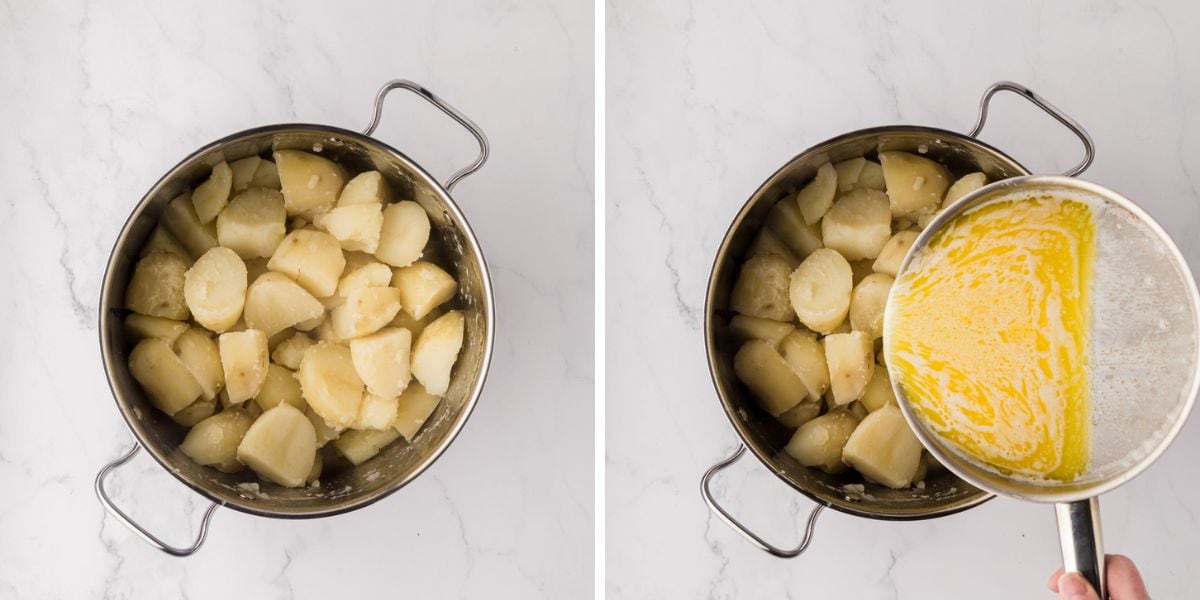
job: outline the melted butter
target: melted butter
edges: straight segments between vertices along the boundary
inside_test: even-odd
[[[1095,243],[1095,228],[1091,207],[1080,201],[1047,196],[993,202],[958,216],[915,256],[913,266],[896,281],[888,308],[887,360],[917,415],[927,427],[962,452],[1004,473],[1040,479],[1074,480],[1086,470],[1090,455],[1087,357],[1090,322],[1088,297]]]

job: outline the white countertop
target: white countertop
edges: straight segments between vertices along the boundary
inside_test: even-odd
[[[737,3],[608,1],[607,290],[607,588],[612,599],[673,598],[1050,598],[1043,583],[1060,563],[1052,508],[1001,499],[941,520],[898,524],[857,519],[828,510],[821,517],[809,552],[793,560],[775,559],[754,548],[706,511],[697,489],[703,470],[732,452],[738,441],[720,406],[706,368],[702,331],[704,294],[712,258],[731,219],[758,185],[792,156],[839,133],[875,125],[909,123],[966,131],[973,125],[979,95],[991,82],[1008,78],[1028,85],[1081,122],[1094,136],[1098,158],[1085,176],[1139,201],[1173,236],[1195,268],[1200,265],[1200,40],[1193,35],[1200,18],[1196,4],[1059,3]],[[1107,550],[1134,557],[1156,598],[1194,597],[1196,556],[1200,556],[1200,475],[1194,465],[1200,446],[1200,418],[1193,417],[1168,453],[1142,476],[1102,499]],[[812,504],[748,458],[721,476],[716,489],[731,511],[778,545],[794,545]],[[1046,116],[1011,95],[997,98],[984,137],[1037,172],[1058,172],[1079,162],[1079,143]]]
[[[0,359],[0,598],[161,598],[409,597],[581,598],[593,590],[593,176],[593,7],[580,2],[287,3],[69,3],[13,2],[0,6],[0,170],[0,327],[9,332]],[[275,122],[309,121],[362,129],[378,86],[397,76],[421,82],[478,122],[493,142],[491,162],[454,190],[490,261],[499,314],[495,355],[483,396],[461,436],[429,471],[393,497],[351,514],[313,521],[270,520],[218,509],[206,545],[191,559],[171,559],[148,546],[103,512],[90,486],[98,468],[128,448],[132,439],[118,415],[99,363],[96,312],[101,275],[113,241],[131,208],[163,172],[201,145],[242,129]],[[400,92],[390,97],[378,136],[443,178],[476,153],[472,138],[429,106]],[[119,502],[170,542],[183,545],[193,537],[203,503],[143,454],[113,480]]]

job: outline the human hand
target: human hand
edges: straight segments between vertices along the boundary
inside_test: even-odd
[[[1121,555],[1106,555],[1106,580],[1108,596],[1112,600],[1151,600],[1137,567],[1129,558]],[[1061,600],[1099,600],[1098,595],[1082,576],[1077,573],[1064,574],[1064,570],[1060,567],[1051,577],[1046,586],[1052,591],[1058,593]]]

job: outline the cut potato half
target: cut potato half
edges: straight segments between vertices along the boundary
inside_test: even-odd
[[[778,201],[768,214],[765,223],[766,228],[772,232],[778,240],[787,246],[793,253],[797,260],[802,259],[823,246],[819,223],[807,224],[792,194]]]
[[[830,375],[830,386],[831,396],[836,406],[843,406],[861,398],[874,372],[873,348],[872,339],[869,334],[859,331],[853,331],[848,333],[832,334],[823,338],[826,360]]]
[[[314,223],[338,240],[343,249],[371,253],[376,252],[383,223],[382,206],[371,202],[370,204],[355,204],[337,207],[327,213],[316,216]]]
[[[361,465],[379,453],[380,450],[400,437],[400,433],[394,429],[365,429],[361,430],[348,430],[331,443],[349,462],[356,466]]]
[[[192,194],[192,202],[199,222],[203,224],[211,223],[227,204],[232,188],[232,171],[227,162],[223,161],[213,167],[210,177],[204,182],[195,188]]]
[[[194,319],[205,328],[218,333],[228,330],[241,318],[247,291],[247,272],[244,262],[234,251],[223,247],[214,247],[200,257],[185,274],[184,295],[189,309]]]
[[[817,340],[816,335],[806,331],[797,330],[792,332],[781,341],[779,350],[784,359],[804,385],[809,401],[818,402],[831,384],[823,345]]]
[[[190,328],[179,336],[174,345],[175,351],[201,387],[203,391],[203,399],[214,399],[224,385],[224,375],[217,343],[211,338],[207,332],[199,328]]]
[[[246,324],[249,328],[261,330],[269,337],[293,326],[298,326],[305,321],[322,318],[325,312],[323,305],[304,288],[283,273],[269,272],[261,276],[251,285],[246,293],[245,308],[244,312]]]
[[[192,258],[199,257],[207,251],[218,244],[216,233],[215,224],[210,222],[206,224],[201,223],[193,205],[190,192],[185,192],[169,203],[160,216],[160,222],[186,249]]]
[[[802,324],[819,333],[830,333],[843,323],[848,313],[853,280],[851,267],[844,257],[836,251],[828,249],[818,249],[807,257],[790,275],[789,296],[792,308]]]
[[[923,446],[909,427],[897,405],[888,404],[868,415],[848,439],[843,452],[843,460],[865,476],[890,488],[901,489],[909,487],[913,481],[919,467]]]
[[[144,315],[135,312],[127,315],[124,321],[124,330],[127,336],[134,341],[147,338],[159,338],[172,346],[180,335],[189,328],[186,323],[167,318]]]
[[[225,411],[207,418],[197,423],[188,433],[180,445],[180,450],[198,464],[209,466],[226,473],[234,473],[242,470],[245,466],[237,459],[238,447],[255,420],[244,411],[235,409]]]
[[[806,225],[812,225],[822,218],[832,205],[838,189],[838,173],[832,164],[826,163],[818,168],[813,180],[809,183],[796,194],[796,201]]]
[[[298,369],[302,358],[306,350],[315,343],[309,336],[303,333],[297,332],[281,342],[272,352],[271,359],[280,365],[294,371]]]
[[[391,203],[393,198],[390,186],[379,171],[367,171],[357,175],[348,182],[343,189],[337,202],[338,207],[363,204],[377,204],[382,205]]]
[[[903,260],[919,234],[915,231],[908,230],[898,232],[885,244],[879,255],[873,264],[873,271],[883,273],[895,277],[898,273]]]
[[[327,233],[313,230],[298,230],[290,233],[281,241],[268,263],[269,269],[286,274],[318,298],[333,295],[345,266],[345,259],[338,241]]]
[[[430,237],[431,225],[428,215],[420,204],[412,201],[402,201],[383,208],[383,221],[375,254],[378,259],[394,267],[405,267],[419,259]]]
[[[267,375],[268,355],[267,337],[262,331],[251,329],[243,331],[222,333],[218,339],[218,344],[225,381],[225,390],[232,405],[240,404],[256,396],[264,383]]]
[[[286,234],[286,216],[282,196],[279,191],[258,187],[254,187],[237,193],[216,219],[217,236],[220,245],[233,250],[244,260],[270,257]]]
[[[412,382],[399,397],[396,417],[394,421],[394,429],[410,442],[414,440],[423,425],[433,413],[442,397],[430,393],[418,382]]]
[[[342,339],[347,340],[368,335],[387,325],[400,310],[400,291],[390,287],[365,287],[352,291],[344,303],[332,310],[329,317],[335,334]]]
[[[794,371],[778,352],[769,344],[761,340],[751,340],[742,345],[734,357],[734,370],[736,375],[751,391],[762,408],[773,416],[778,417],[802,402],[808,395],[807,389]]]
[[[188,267],[180,257],[165,253],[154,253],[144,257],[137,262],[125,292],[125,307],[139,314],[181,321],[189,318],[190,313],[185,297],[185,277]]]
[[[424,330],[413,346],[411,354],[411,373],[425,388],[429,393],[440,396],[445,394],[449,386],[453,368],[463,344],[465,329],[465,319],[462,311],[450,311],[429,324]]]
[[[773,255],[765,255],[749,258],[742,266],[730,296],[730,308],[739,313],[756,317],[778,321],[791,321],[795,315],[789,295],[789,290],[792,265],[784,258]]]
[[[852,190],[839,198],[829,210],[821,222],[823,243],[826,247],[838,251],[848,261],[876,258],[890,237],[892,216],[886,194],[875,190],[861,188]]]
[[[760,339],[766,341],[774,347],[778,348],[782,340],[796,328],[790,323],[777,321],[739,314],[733,317],[730,323],[730,332],[736,341],[741,342],[751,339]]]
[[[405,328],[384,328],[377,332],[350,341],[350,352],[356,371],[371,393],[387,398],[395,398],[408,386],[411,377],[410,368],[410,354],[412,343],[411,333]]]
[[[951,185],[945,193],[945,197],[941,204],[942,207],[948,206],[974,191],[988,184],[987,176],[981,172],[975,172],[966,175],[960,178]]]
[[[183,362],[165,342],[156,338],[148,338],[138,342],[130,353],[128,364],[131,374],[146,393],[151,404],[168,415],[173,415],[189,406],[203,395],[203,389]]]
[[[399,291],[399,300],[402,308],[416,319],[422,319],[436,308],[454,297],[457,291],[457,283],[454,277],[436,265],[423,261],[418,261],[409,266],[396,269],[391,279],[391,286]]]
[[[804,423],[794,433],[785,448],[785,452],[803,466],[817,468],[827,473],[836,474],[846,470],[846,465],[843,461],[843,450],[859,423],[859,419],[846,409],[838,409]]]
[[[298,150],[275,150],[274,156],[283,195],[287,214],[294,216],[298,215],[310,219],[333,208],[346,180],[345,171],[337,164],[321,156]]]
[[[897,218],[931,214],[937,211],[950,184],[950,173],[944,166],[930,159],[905,152],[892,151],[879,153],[892,215]]]
[[[254,421],[237,447],[237,459],[263,477],[285,487],[298,487],[303,485],[316,459],[316,434],[312,425],[302,412],[290,404],[282,403],[265,412]]]
[[[352,426],[356,420],[365,387],[354,366],[350,350],[344,346],[321,341],[309,348],[302,358],[298,374],[304,398],[310,407],[332,427],[343,428]]]
[[[875,273],[864,278],[852,291],[849,312],[849,319],[853,330],[865,332],[870,335],[872,339],[880,339],[883,334],[883,325],[884,309],[894,280],[892,276],[881,273]]]

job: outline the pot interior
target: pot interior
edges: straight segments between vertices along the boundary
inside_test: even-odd
[[[999,151],[976,140],[956,133],[927,127],[895,126],[861,130],[840,136],[809,149],[784,165],[753,194],[733,221],[718,252],[710,279],[706,309],[706,342],[710,367],[721,402],[737,433],[756,456],[780,478],[815,501],[850,514],[879,519],[902,520],[930,518],[963,510],[990,499],[990,495],[970,485],[943,468],[931,467],[923,489],[896,490],[868,482],[852,469],[835,476],[801,465],[783,451],[793,432],[760,408],[747,388],[738,380],[733,371],[733,357],[739,346],[727,329],[734,313],[729,308],[729,296],[745,254],[774,204],[812,179],[821,164],[863,156],[876,161],[878,151],[899,150],[922,154],[945,164],[956,174],[982,170],[992,181],[1028,174],[1026,168]]]
[[[131,431],[154,458],[181,481],[215,502],[252,514],[276,517],[320,517],[362,507],[402,487],[429,466],[452,441],[469,416],[483,384],[490,357],[493,328],[492,294],[485,261],[470,226],[444,189],[418,165],[391,147],[355,132],[319,125],[277,125],[242,132],[214,142],[194,153],[165,175],[138,204],[118,237],[108,265],[100,306],[100,336],[106,371],[114,397]],[[182,191],[205,180],[216,163],[257,155],[270,159],[272,149],[303,149],[311,152],[320,147],[319,154],[342,164],[351,173],[378,169],[394,187],[397,198],[414,200],[424,207],[432,223],[431,242],[436,251],[426,257],[446,269],[459,281],[458,295],[445,306],[465,312],[465,339],[446,395],[410,445],[401,438],[358,467],[328,459],[337,452],[328,451],[319,487],[285,488],[259,479],[251,470],[229,475],[195,463],[177,448],[187,431],[151,405],[126,367],[131,346],[123,333],[124,291],[141,246],[155,226],[164,207]]]

